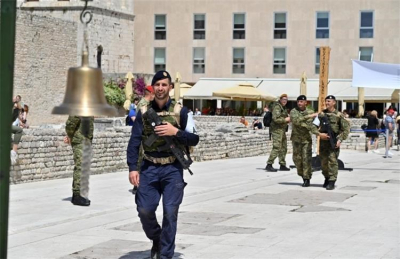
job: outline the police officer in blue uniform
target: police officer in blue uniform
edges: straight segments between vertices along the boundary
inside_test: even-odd
[[[147,237],[153,241],[153,245],[151,251],[151,258],[172,258],[174,254],[178,211],[183,198],[185,183],[183,177],[183,168],[170,151],[167,150],[159,152],[157,148],[166,145],[162,136],[175,136],[180,143],[186,148],[197,145],[199,141],[198,135],[194,134],[194,123],[192,117],[188,116],[188,109],[173,101],[169,97],[169,93],[172,88],[172,84],[170,74],[166,71],[158,71],[154,76],[152,80],[152,85],[154,89],[155,99],[145,108],[138,112],[132,131],[127,150],[127,161],[129,168],[129,182],[138,188],[135,198],[138,214],[142,224],[143,229]],[[154,132],[160,137],[149,146],[145,145],[145,141],[153,134],[153,130],[146,116],[147,111],[150,107],[154,109],[157,114],[163,121],[163,125],[155,126]],[[162,195],[163,199],[163,215],[162,226],[159,225],[155,213]],[[144,155],[140,173],[138,171],[139,146],[143,143]]]

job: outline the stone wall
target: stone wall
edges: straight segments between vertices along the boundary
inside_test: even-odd
[[[28,119],[31,125],[38,125],[45,122],[50,123],[60,122],[66,120],[66,116],[55,116],[50,114],[53,107],[60,104],[64,97],[68,67],[76,66],[77,38],[77,28],[74,22],[60,20],[55,18],[38,16],[27,12],[18,12],[18,18],[16,24],[15,72],[14,75],[14,95],[18,94],[22,96],[22,101],[30,107]]]
[[[57,125],[25,130],[18,151],[19,156],[18,163],[11,167],[10,182],[19,183],[68,177],[72,177],[73,166],[72,151],[70,146],[63,143],[65,133],[63,125]],[[272,148],[272,143],[269,139],[269,130],[248,130],[236,123],[229,123],[236,132],[225,133],[214,130],[204,130],[212,127],[208,124],[219,125],[221,129],[230,127],[213,121],[211,115],[209,118],[205,117],[196,118],[199,130],[200,142],[195,148],[192,157],[194,161],[199,161],[256,156],[265,156],[265,161]],[[126,150],[132,128],[123,126],[124,118],[113,118],[111,119],[96,119],[93,145],[92,174],[98,174],[123,170],[127,170],[126,159]],[[351,133],[348,139],[342,143],[342,148],[361,151],[365,150],[365,143],[366,139],[364,133]],[[291,142],[288,141],[288,153],[292,152]],[[383,148],[384,140],[380,137],[379,144]],[[213,117],[217,120],[221,120],[227,117]],[[290,139],[290,130],[287,134],[288,140]]]
[[[51,114],[53,107],[62,104],[65,93],[68,68],[80,66],[83,43],[83,36],[84,26],[80,21],[80,15],[84,2],[79,0],[61,1],[46,0],[26,2],[22,0],[18,0],[18,7],[16,25],[15,69],[14,80],[14,95],[22,95],[22,101],[31,107],[28,118],[30,125],[40,125],[44,123],[63,123],[67,117]],[[134,72],[133,49],[134,38],[133,31],[133,1],[118,0],[104,1],[96,0],[88,3],[89,9],[93,14],[93,18],[87,27],[89,52],[89,62],[91,67],[97,67],[97,46],[101,44],[103,48],[102,63],[102,73],[125,74],[129,72]]]

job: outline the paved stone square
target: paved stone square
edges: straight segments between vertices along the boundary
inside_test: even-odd
[[[294,168],[288,172],[268,172],[264,171],[266,156],[198,162],[192,165],[193,177],[186,173],[184,181],[188,182],[183,203],[180,209],[176,242],[175,258],[340,258],[400,258],[400,152],[393,150],[394,158],[384,158],[380,155],[356,151],[342,150],[339,158],[354,171],[340,171],[335,191],[326,191],[322,186],[324,179],[320,171],[314,172],[310,188],[301,188],[302,181]],[[10,196],[9,247],[9,259],[31,258],[94,259],[106,258],[133,259],[150,258],[151,243],[142,232],[126,171],[90,176],[90,198],[93,204],[89,207],[80,207],[71,205],[71,178],[12,185]],[[163,207],[159,207],[157,214],[160,222]],[[291,154],[287,156],[288,165],[293,165]]]

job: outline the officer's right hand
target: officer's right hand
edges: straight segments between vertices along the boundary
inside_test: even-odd
[[[129,174],[129,180],[131,184],[135,186],[139,186],[139,177],[140,179],[139,172],[137,171],[130,171]]]
[[[290,121],[290,117],[286,117],[285,120],[288,124]]]

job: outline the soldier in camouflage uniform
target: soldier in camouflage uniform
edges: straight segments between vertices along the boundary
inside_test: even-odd
[[[298,107],[292,109],[290,113],[290,117],[292,124],[292,129],[291,138],[293,149],[293,160],[296,166],[297,172],[299,176],[303,178],[303,187],[308,187],[310,184],[310,180],[312,176],[312,139],[310,133],[314,134],[318,136],[327,135],[326,133],[319,133],[318,128],[312,123],[313,119],[319,114],[310,109],[306,108],[307,103],[307,99],[305,95],[300,95],[297,99],[297,103]]]
[[[272,121],[270,127],[270,133],[272,133],[272,137],[273,145],[265,170],[271,172],[275,172],[278,170],[273,168],[274,161],[278,156],[280,167],[279,171],[289,171],[290,169],[286,167],[286,163],[285,159],[287,152],[287,142],[286,133],[288,125],[290,118],[288,114],[286,106],[288,99],[286,94],[281,94],[279,102],[273,105],[272,117]]]
[[[73,194],[71,202],[75,205],[84,206],[89,206],[91,201],[86,198],[81,196],[81,187],[80,183],[82,171],[83,142],[85,137],[83,133],[82,128],[81,118],[77,116],[70,116],[66,122],[66,131],[67,135],[64,140],[65,143],[70,143],[72,147],[73,153],[74,165],[73,177],[72,190]],[[88,136],[89,141],[92,142],[93,136],[93,132],[94,124],[93,126],[94,118],[91,116],[90,120]]]
[[[334,149],[332,147],[328,137],[325,139],[321,137],[319,149],[319,155],[321,162],[322,173],[325,177],[325,181],[323,186],[328,190],[333,190],[335,187],[335,183],[337,179],[338,173],[338,157],[339,155],[341,142],[347,138],[349,134],[350,130],[350,126],[349,122],[345,119],[344,115],[335,109],[336,101],[335,97],[332,95],[328,95],[325,100],[326,109],[321,112],[318,116],[318,118],[321,122],[324,116],[327,116],[331,129],[336,137],[337,141]],[[324,127],[320,127],[320,132],[325,133],[323,128]]]
[[[172,88],[171,77],[167,71],[158,71],[153,78],[152,83],[155,94],[155,99],[138,112],[136,119],[132,128],[132,132],[127,149],[127,163],[129,167],[129,179],[130,183],[138,187],[135,199],[139,216],[146,236],[154,242],[151,251],[151,258],[171,258],[174,256],[175,240],[179,207],[183,198],[185,183],[183,177],[183,167],[169,149],[159,151],[159,148],[165,146],[166,142],[162,136],[175,136],[177,141],[184,147],[195,146],[199,141],[199,137],[194,132],[192,125],[194,125],[193,119],[188,116],[188,109],[173,101],[169,97],[169,92]],[[154,133],[159,136],[152,144],[146,145],[146,141],[153,133],[153,128],[148,119],[146,113],[149,108],[153,108],[164,124],[155,127]],[[163,215],[162,226],[160,226],[155,213],[162,196],[163,206]],[[140,147],[143,142],[144,156],[139,175],[138,160],[140,152]]]

